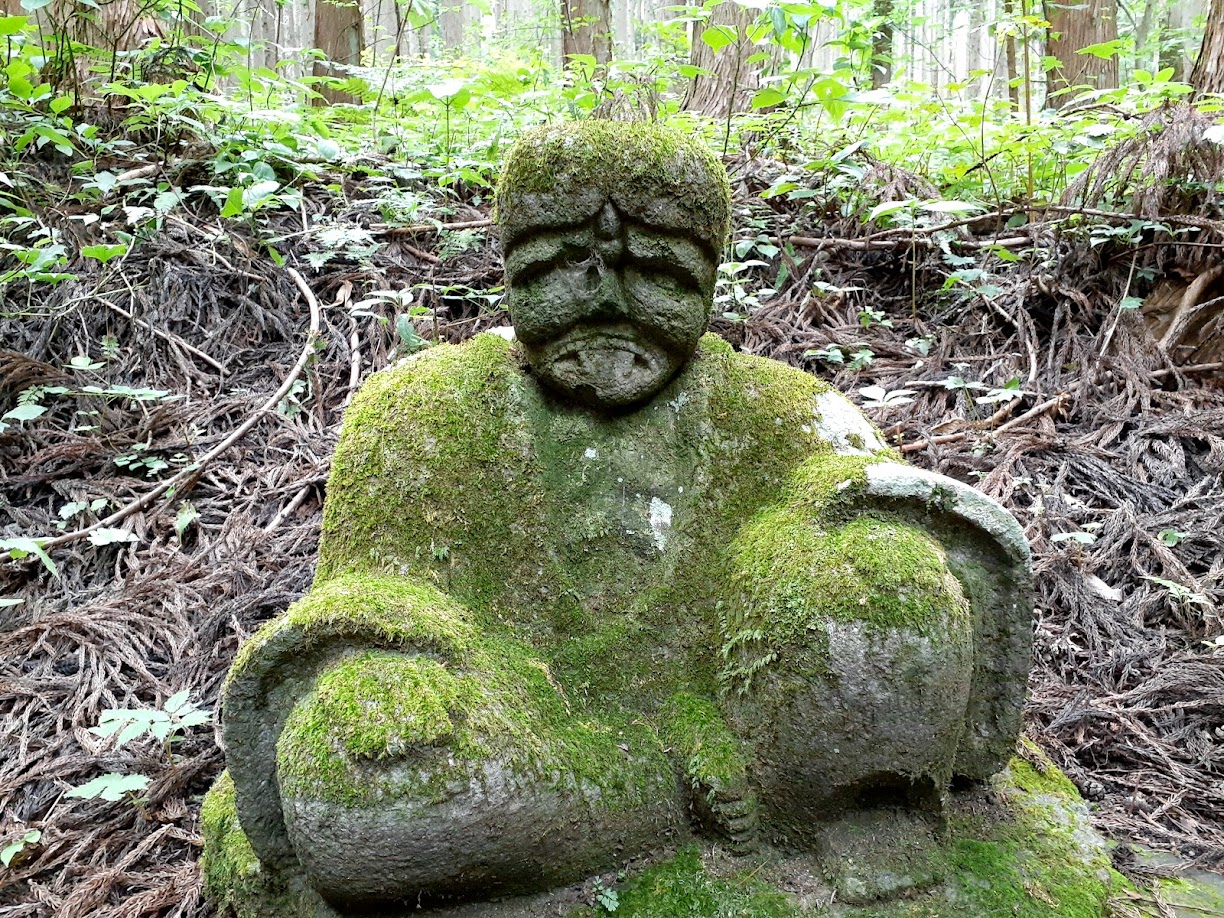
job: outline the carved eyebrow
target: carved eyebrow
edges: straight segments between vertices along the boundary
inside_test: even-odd
[[[511,279],[525,278],[554,263],[570,251],[587,249],[590,242],[590,233],[579,228],[566,228],[538,233],[520,242],[503,258],[506,275]]]
[[[698,287],[712,283],[714,268],[704,250],[691,241],[647,228],[630,227],[628,234],[628,255],[633,262],[661,268]]]

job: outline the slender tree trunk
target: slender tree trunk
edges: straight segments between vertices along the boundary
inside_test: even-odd
[[[881,20],[873,32],[872,43],[872,60],[871,73],[873,90],[880,88],[891,82],[893,75],[893,25],[891,20],[894,0],[874,0],[872,14]]]
[[[1212,0],[1206,19],[1202,46],[1191,76],[1190,81],[1198,93],[1224,93],[1224,0]]]
[[[467,0],[441,0],[439,11],[439,18],[438,27],[443,49],[449,53],[460,53],[464,46],[468,7]]]
[[[750,106],[752,96],[759,85],[759,73],[746,61],[754,49],[746,37],[746,31],[755,21],[756,11],[727,0],[714,8],[706,23],[698,26],[692,42],[691,64],[712,72],[710,76],[696,76],[690,85],[682,107],[687,111],[696,111],[718,119],[727,118],[730,112],[746,111]],[[737,39],[716,53],[700,36],[704,30],[721,27],[736,31]]]
[[[1007,77],[1007,92],[1013,108],[1018,110],[1020,106],[1020,89],[1018,80],[1020,76],[1017,58],[1017,41],[1015,35],[1009,31],[1006,41],[1005,53]],[[1004,14],[1010,21],[1014,22],[1016,18],[1016,6],[1017,0],[1004,0]]]
[[[1060,108],[1074,93],[1063,91],[1083,86],[1093,89],[1109,89],[1118,87],[1118,57],[1114,55],[1104,59],[1093,55],[1076,53],[1083,48],[1117,39],[1117,0],[1089,0],[1073,6],[1053,3],[1046,1],[1046,17],[1050,24],[1047,54],[1058,59],[1059,67],[1050,73],[1046,107]]]
[[[331,63],[346,65],[359,64],[365,46],[361,4],[358,0],[345,0],[341,3],[330,0],[317,0],[315,11],[314,46],[326,54],[327,60],[316,62],[314,69],[315,76],[343,76],[342,72],[332,67]],[[351,95],[329,88],[323,88],[319,91],[328,104],[355,101]]]
[[[561,11],[563,35],[562,53],[567,60],[570,55],[592,55],[598,64],[607,64],[611,59],[612,36],[613,30],[610,0],[561,0]]]
[[[1174,67],[1173,79],[1179,81],[1187,81],[1194,65],[1194,56],[1199,47],[1198,35],[1194,27],[1196,20],[1205,13],[1207,0],[1177,0],[1168,6],[1165,13],[1160,67]],[[1193,47],[1188,47],[1183,40],[1175,40],[1188,34],[1194,37]]]

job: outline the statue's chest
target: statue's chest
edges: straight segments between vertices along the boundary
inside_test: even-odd
[[[580,413],[554,415],[536,429],[537,457],[553,520],[548,537],[557,562],[583,576],[589,588],[599,593],[606,585],[600,580],[622,581],[624,573],[666,577],[685,553],[693,516],[708,479],[693,416],[683,417],[683,407],[665,403],[613,420]]]

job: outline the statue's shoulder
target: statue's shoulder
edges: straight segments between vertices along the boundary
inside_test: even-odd
[[[480,334],[461,344],[437,344],[400,361],[393,366],[372,375],[363,385],[346,412],[341,439],[358,434],[363,429],[403,429],[405,425],[433,428],[444,422],[465,420],[470,424],[500,412],[507,403],[507,395],[521,384],[523,375],[520,360],[511,342],[495,334]]]
[[[834,452],[845,454],[874,454],[886,452],[888,448],[880,432],[863,413],[838,390],[822,379],[776,360],[736,352],[726,341],[708,333],[702,339],[695,365],[709,394],[712,416],[719,427],[749,435],[765,437],[780,447],[784,440],[802,458],[805,454],[823,452],[831,445]]]

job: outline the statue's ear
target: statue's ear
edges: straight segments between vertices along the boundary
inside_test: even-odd
[[[939,474],[894,463],[868,464],[864,495],[874,507],[884,507],[932,533],[944,546],[950,571],[959,579],[971,606],[974,622],[974,672],[965,729],[957,754],[955,774],[981,780],[1001,770],[1012,755],[1022,724],[1022,711],[1031,663],[1033,612],[1031,557],[1028,543],[1018,522],[1003,506],[968,485]]]

